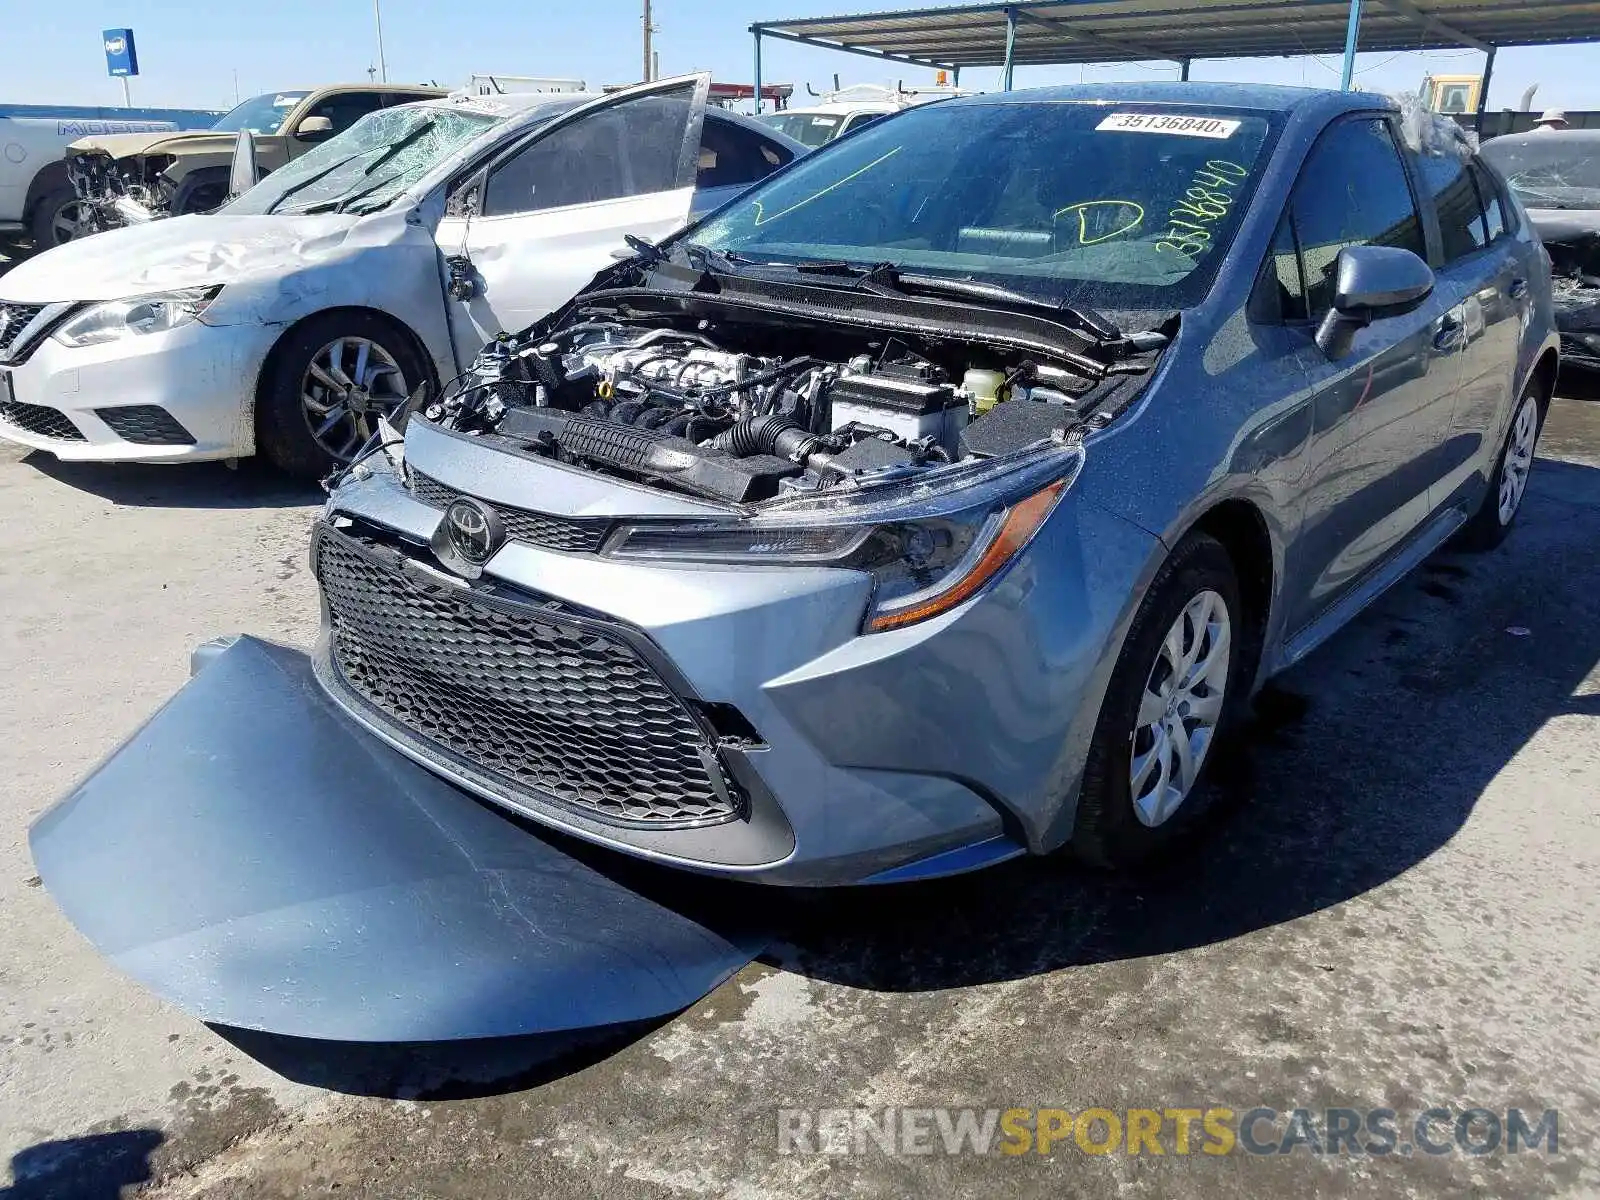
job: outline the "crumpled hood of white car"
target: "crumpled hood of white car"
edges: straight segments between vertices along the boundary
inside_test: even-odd
[[[291,270],[328,257],[340,248],[360,216],[330,213],[319,215],[188,215],[109,231],[59,246],[22,263],[0,277],[0,300],[29,304],[110,300],[181,288],[231,283],[243,278]]]

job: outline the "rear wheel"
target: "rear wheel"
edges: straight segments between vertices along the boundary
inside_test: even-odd
[[[303,478],[319,478],[341,464],[349,462],[376,431],[378,417],[404,403],[409,391],[428,377],[426,365],[407,337],[391,323],[371,313],[349,312],[318,315],[291,331],[273,353],[257,413],[257,449],[280,469]]]
[[[1515,410],[1490,483],[1478,510],[1463,528],[1457,540],[1458,547],[1472,552],[1492,549],[1502,543],[1508,535],[1521,508],[1525,495],[1543,419],[1543,393],[1535,380],[1528,385]]]
[[[87,208],[70,186],[49,191],[35,206],[30,225],[30,231],[36,250],[43,251],[83,236],[93,231],[89,225]]]
[[[1145,860],[1184,838],[1203,816],[1212,799],[1200,785],[1217,740],[1228,733],[1247,686],[1242,667],[1249,638],[1232,560],[1220,542],[1198,533],[1181,543],[1158,573],[1136,615],[1108,688],[1086,765],[1071,848],[1080,857],[1099,866],[1127,867]]]

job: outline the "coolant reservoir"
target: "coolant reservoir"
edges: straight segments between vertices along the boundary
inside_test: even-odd
[[[972,368],[967,370],[963,376],[962,389],[970,397],[974,415],[984,415],[1002,400],[1001,390],[1004,386],[1006,377],[1004,371]]]

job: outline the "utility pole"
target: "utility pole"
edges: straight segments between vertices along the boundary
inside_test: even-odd
[[[643,0],[643,80],[648,83],[653,77],[653,58],[652,37],[654,30],[652,22],[652,9],[651,0]]]
[[[380,80],[387,83],[387,73],[382,30],[380,0],[373,0],[374,14],[376,30]]]

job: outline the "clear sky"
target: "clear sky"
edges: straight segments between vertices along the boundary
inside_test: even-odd
[[[143,75],[132,83],[135,104],[227,108],[240,96],[291,86],[363,79],[378,59],[371,0],[80,0],[60,7],[45,0],[0,0],[0,103],[121,104],[121,84],[106,76],[100,30],[127,25],[135,29]],[[386,57],[391,81],[428,81],[457,87],[474,71],[583,78],[592,86],[640,78],[641,2],[632,0],[381,0]],[[721,81],[748,82],[752,74],[750,21],[931,5],[923,0],[656,0],[657,47],[663,74],[710,68]],[[1532,107],[1600,108],[1600,46],[1577,46],[1501,51],[1491,85],[1490,108],[1517,107],[1526,87],[1540,85]],[[931,72],[768,41],[764,57],[766,81],[825,86],[836,71],[845,83],[930,82]],[[1462,52],[1359,56],[1357,83],[1370,90],[1413,91],[1425,74],[1478,74],[1484,56]],[[1338,86],[1338,57],[1196,62],[1192,78]],[[1123,64],[1100,68],[1024,68],[1017,71],[1017,85],[1175,77],[1171,64]],[[997,70],[964,72],[963,85],[996,88]]]

